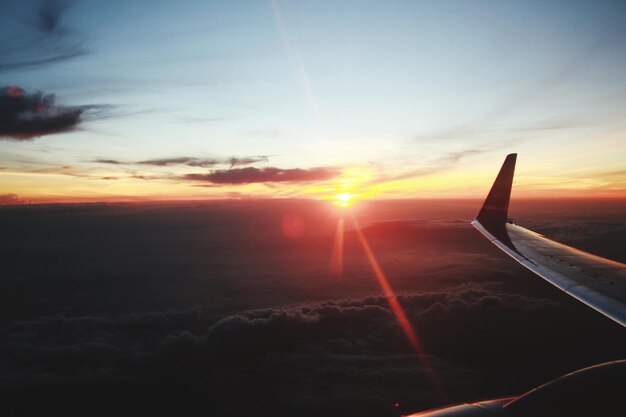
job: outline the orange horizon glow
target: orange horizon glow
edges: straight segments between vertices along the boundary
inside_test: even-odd
[[[327,201],[327,198],[301,197],[279,197],[254,195],[233,197],[223,196],[197,196],[192,195],[172,196],[165,195],[145,196],[113,196],[104,198],[96,196],[25,196],[9,192],[0,194],[0,196],[14,194],[19,198],[19,202],[12,205],[35,205],[60,204],[135,203],[139,204],[162,203],[171,203],[225,201],[294,200]],[[530,193],[522,196],[516,195],[512,197],[515,201],[535,200],[540,201],[617,201],[626,200],[626,192],[615,192],[590,195],[586,194],[555,193],[549,194]],[[391,201],[431,201],[444,200],[483,201],[486,196],[464,196],[444,195],[442,196],[434,196],[378,197],[361,200],[365,203]]]
[[[371,171],[354,168],[345,169],[340,177],[328,181],[298,184],[290,183],[275,183],[270,186],[263,183],[255,183],[236,185],[217,185],[204,187],[180,181],[162,180],[145,180],[120,177],[114,180],[95,179],[80,171],[63,170],[54,172],[40,171],[36,172],[0,171],[0,195],[15,194],[24,202],[38,204],[96,202],[136,202],[197,200],[262,199],[289,198],[323,200],[329,200],[339,207],[349,207],[357,198],[362,201],[400,199],[481,199],[485,197],[496,175],[497,167],[487,172],[475,173],[452,172],[424,177],[376,182]],[[520,175],[516,176],[512,199],[581,199],[626,198],[626,180],[616,179],[613,184],[596,180],[562,180]],[[101,172],[96,175],[115,176],[114,172]]]
[[[342,209],[353,204],[357,198],[362,201],[406,199],[484,199],[496,175],[498,166],[472,171],[444,172],[427,176],[399,179],[392,177],[377,177],[374,170],[361,166],[347,166],[337,178],[317,182],[287,183],[200,184],[168,179],[149,179],[158,175],[156,171],[139,172],[148,179],[142,179],[120,176],[114,171],[94,171],[63,167],[59,169],[42,169],[23,172],[13,169],[0,170],[0,195],[15,194],[23,203],[46,204],[55,203],[138,202],[202,200],[277,199],[291,198],[300,199],[329,200]],[[515,178],[512,199],[626,199],[626,180],[617,175],[613,176],[613,182],[600,178],[561,178],[530,175],[519,172]]]

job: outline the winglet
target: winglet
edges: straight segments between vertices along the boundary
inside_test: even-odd
[[[506,230],[506,225],[510,198],[515,167],[517,154],[513,153],[507,156],[493,185],[480,211],[475,220],[481,224],[486,230],[499,240],[503,242],[508,242],[509,240]]]

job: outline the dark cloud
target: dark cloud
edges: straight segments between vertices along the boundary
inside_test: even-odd
[[[405,341],[384,296],[373,296],[359,299],[333,300],[287,307],[250,310],[216,320],[208,316],[199,308],[138,313],[117,316],[97,315],[71,317],[57,316],[14,322],[0,328],[6,342],[1,349],[2,379],[22,384],[53,383],[93,383],[97,381],[132,381],[139,387],[145,384],[187,384],[211,393],[208,409],[221,415],[229,410],[248,411],[249,407],[259,407],[263,410],[306,411],[312,404],[325,415],[338,415],[346,401],[358,410],[365,407],[354,400],[359,399],[380,412],[399,398],[422,405],[431,403],[436,396],[424,370]],[[523,319],[532,320],[556,311],[556,304],[552,301],[493,291],[470,285],[443,292],[400,295],[399,299],[428,349],[429,360],[449,388],[477,381],[476,371],[453,365],[454,350],[438,357],[437,348],[465,337],[465,329],[494,315],[515,325]],[[468,340],[464,347],[467,351],[490,350]],[[232,401],[244,393],[253,404]],[[487,329],[477,328],[476,337],[485,336]]]
[[[23,204],[26,202],[16,194],[10,193],[6,193],[8,194],[0,194],[0,205],[16,205]]]
[[[0,139],[27,140],[45,135],[67,131],[77,126],[80,121],[80,116],[88,107],[65,107],[56,105],[54,95],[48,94],[44,95],[40,92],[29,94],[19,87],[9,86],[0,90]]]
[[[284,169],[272,167],[260,168],[249,167],[247,168],[237,168],[225,170],[217,170],[204,174],[188,174],[181,177],[182,179],[205,182],[215,184],[237,184],[260,183],[321,181],[330,179],[340,175],[340,170],[333,168],[321,167],[306,169],[295,168],[293,169]]]
[[[393,415],[393,404],[399,402],[404,410],[417,410],[437,404],[436,390],[406,341],[383,296],[371,296],[357,299],[333,300],[290,306],[250,310],[216,319],[206,315],[200,307],[119,315],[57,316],[14,322],[0,328],[6,342],[1,348],[2,381],[20,385],[22,396],[41,384],[90,387],[87,398],[111,395],[111,387],[98,394],[103,383],[115,384],[120,390],[131,383],[135,395],[130,404],[142,401],[144,392],[169,391],[167,404],[183,402],[215,415],[247,414],[255,410],[263,415]],[[417,331],[427,359],[445,388],[455,398],[477,395],[476,384],[489,385],[496,395],[519,384],[515,378],[485,382],[483,372],[496,373],[513,359],[529,366],[544,363],[537,355],[564,354],[554,349],[575,342],[582,349],[578,336],[579,325],[553,301],[474,285],[464,285],[444,291],[399,295],[399,300]],[[181,385],[185,392],[195,394],[188,398],[173,390]],[[151,401],[144,404],[150,410],[159,402]],[[534,331],[537,343],[525,339]],[[553,331],[564,324],[569,331]],[[69,396],[52,389],[53,395]],[[551,323],[539,325],[549,316]],[[83,398],[70,403],[82,405]]]
[[[109,164],[118,165],[123,163],[121,162],[116,160],[108,159],[98,159],[91,161],[97,163]]]
[[[35,23],[37,28],[44,33],[49,33],[62,32],[63,30],[60,25],[61,19],[66,10],[70,4],[70,1],[56,0],[45,0],[40,2],[39,6],[37,10],[36,21]]]
[[[265,155],[241,157],[234,156],[226,158],[209,158],[187,157],[177,157],[153,159],[134,162],[126,162],[110,159],[97,159],[92,162],[119,165],[143,165],[160,167],[179,166],[201,167],[208,168],[220,165],[228,165],[232,168],[238,166],[250,165],[256,163],[269,161],[269,156]]]
[[[160,166],[170,166],[183,165],[195,167],[212,167],[219,164],[223,163],[223,161],[219,159],[209,158],[178,157],[173,158],[168,158],[147,160],[138,162],[136,163],[141,165]]]
[[[82,43],[73,32],[62,25],[62,21],[71,2],[60,0],[41,0],[34,11],[33,16],[25,27],[16,27],[12,38],[0,41],[0,71],[20,70],[36,68],[46,65],[66,61],[85,54]]]
[[[260,162],[269,162],[269,157],[265,155],[258,155],[260,156],[244,157],[232,157],[228,159],[231,168],[238,166],[248,165]]]

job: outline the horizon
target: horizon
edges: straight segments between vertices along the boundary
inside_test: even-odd
[[[201,197],[191,198],[187,197],[173,198],[148,198],[118,197],[105,200],[89,198],[48,197],[35,200],[29,200],[13,194],[0,195],[7,199],[0,198],[0,208],[6,208],[26,206],[101,204],[135,204],[139,205],[162,204],[207,203],[218,203],[231,202],[235,203],[258,202],[304,201],[326,203],[330,206],[336,205],[334,196],[316,198],[310,197],[265,197],[243,196],[222,198],[218,197]],[[618,195],[603,195],[599,196],[571,194],[559,196],[530,195],[511,199],[517,202],[561,202],[565,203],[584,202],[617,202],[626,201],[626,196]],[[349,205],[365,205],[373,203],[427,201],[459,201],[476,203],[478,208],[484,201],[484,197],[430,196],[432,197],[385,197],[356,199]],[[336,210],[350,210],[350,208],[342,207],[337,207]]]

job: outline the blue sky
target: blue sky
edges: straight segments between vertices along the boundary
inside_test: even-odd
[[[300,184],[254,184],[199,187],[179,180],[181,174],[207,171],[184,167],[127,167],[132,162],[175,157],[220,158],[269,155],[254,167],[302,168],[331,167],[344,171],[337,181],[357,188],[397,177],[408,177],[372,192],[381,196],[451,195],[483,192],[479,185],[493,173],[507,152],[520,152],[520,184],[537,184],[539,189],[624,190],[626,183],[623,173],[626,144],[626,9],[624,2],[542,1],[179,1],[73,1],[59,18],[63,32],[50,42],[77,45],[83,54],[56,63],[0,71],[1,83],[54,94],[63,105],[107,104],[109,117],[85,117],[78,130],[25,141],[0,141],[1,191],[28,196],[120,196],[131,195],[222,196],[235,192],[254,195],[300,195]],[[0,20],[1,49],[29,39],[39,2],[9,2]],[[124,176],[139,172],[152,175],[151,181],[122,177],[123,186],[59,171],[68,165],[74,174]],[[315,197],[342,187],[322,181],[310,189]],[[117,160],[121,165],[93,163],[97,159]],[[14,57],[5,55],[0,65]]]

